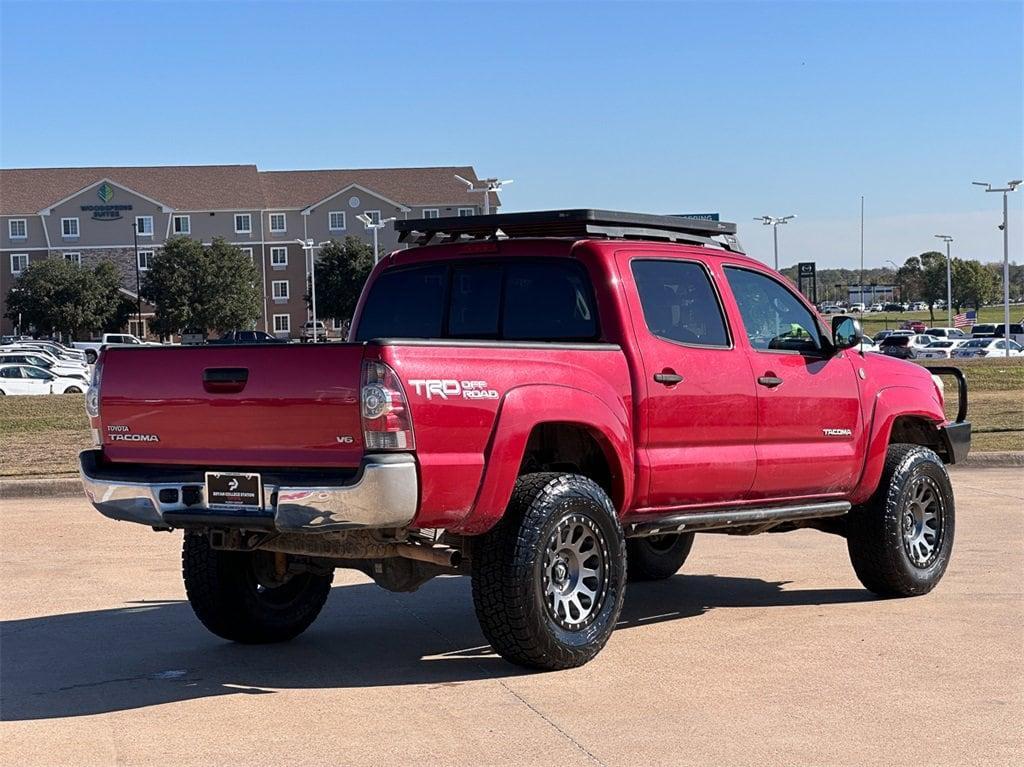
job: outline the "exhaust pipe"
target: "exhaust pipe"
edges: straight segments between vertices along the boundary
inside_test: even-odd
[[[429,547],[420,545],[402,544],[396,546],[396,553],[399,557],[429,563],[448,568],[458,568],[462,560],[462,555],[460,551],[454,549]]]

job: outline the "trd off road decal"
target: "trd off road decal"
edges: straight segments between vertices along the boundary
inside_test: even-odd
[[[151,434],[131,433],[129,426],[119,425],[107,425],[107,437],[110,442],[126,441],[129,442],[159,442],[160,440],[157,434]]]
[[[498,391],[488,388],[487,381],[460,381],[452,379],[418,379],[408,381],[417,396],[422,396],[429,400],[435,397],[446,400],[450,398],[477,399],[498,399]]]

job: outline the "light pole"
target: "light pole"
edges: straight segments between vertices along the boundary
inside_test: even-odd
[[[984,192],[1003,193],[1003,222],[1001,227],[1003,234],[1004,263],[1003,268],[1004,292],[1004,338],[1005,356],[1010,357],[1010,329],[1009,262],[1008,253],[1009,249],[1008,228],[1008,193],[1015,191],[1024,181],[1020,180],[1008,181],[1006,188],[993,188],[990,182],[971,182],[975,185],[985,187]]]
[[[894,276],[894,287],[901,287],[897,283],[899,272],[899,267],[894,261],[890,259],[886,259],[885,263],[892,265],[895,273]],[[895,302],[896,297],[894,292],[893,299]],[[902,301],[902,294],[899,299]]]
[[[774,258],[774,267],[777,272],[779,268],[778,251],[778,226],[785,224],[789,221],[796,218],[796,214],[781,217],[777,217],[766,215],[754,218],[755,221],[761,221],[764,226],[773,226]]]
[[[396,220],[395,217],[391,217],[375,221],[368,215],[364,213],[356,216],[359,221],[363,223],[365,228],[373,232],[374,265],[378,262],[379,258],[378,233],[380,229],[384,228],[387,223]]]
[[[325,241],[320,243],[314,243],[314,240],[310,238],[305,240],[301,239],[294,240],[302,247],[309,260],[311,280],[311,290],[312,328],[313,343],[317,343],[319,334],[317,323],[316,290],[315,271],[315,249],[321,247],[329,241]]]
[[[141,294],[141,282],[139,258],[137,221],[132,223],[133,232],[135,263],[135,270],[137,282],[137,291],[136,295],[137,299],[137,331],[140,336],[144,335],[142,329]]]
[[[482,186],[476,186],[474,182],[455,174],[456,179],[467,185],[469,193],[484,192],[484,204],[483,211],[486,216],[490,213],[490,194],[499,192],[504,185],[513,183],[514,179],[500,180],[496,178],[479,179],[476,183],[482,184]]]
[[[952,303],[951,282],[951,264],[950,245],[954,238],[948,235],[936,235],[934,236],[946,243],[947,266],[947,311],[948,323],[947,327],[953,327]]]

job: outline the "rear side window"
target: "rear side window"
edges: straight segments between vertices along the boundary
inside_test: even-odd
[[[740,311],[746,332],[752,347],[757,350],[790,351],[814,354],[821,350],[821,340],[817,324],[811,312],[784,286],[768,276],[749,270],[726,266],[725,272]]]
[[[721,309],[706,272],[699,264],[681,261],[659,260],[634,260],[632,270],[642,305],[646,324],[652,334],[661,338],[686,344],[706,346],[728,346],[728,337]]]
[[[399,269],[383,273],[371,287],[355,338],[358,342],[376,338],[435,338],[542,341],[576,341],[597,340],[599,331],[591,288],[585,270],[576,262],[517,260],[442,264]]]

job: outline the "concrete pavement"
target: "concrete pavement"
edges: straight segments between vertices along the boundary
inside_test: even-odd
[[[360,575],[341,570],[324,614],[305,635],[285,646],[234,646],[207,634],[191,614],[180,580],[180,536],[104,520],[77,498],[0,501],[0,619],[0,764],[9,765],[557,764],[561,765],[804,764],[1011,764],[1024,750],[1024,496],[1020,469],[964,469],[953,473],[959,510],[953,559],[942,585],[926,598],[882,601],[860,589],[841,539],[810,531],[752,537],[700,536],[682,573],[663,583],[629,586],[622,625],[596,660],[578,671],[526,674],[493,655],[476,625],[466,578],[439,578],[411,596],[385,593]]]

